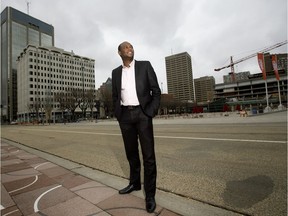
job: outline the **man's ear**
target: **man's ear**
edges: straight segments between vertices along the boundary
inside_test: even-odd
[[[121,57],[121,52],[119,51],[118,52],[118,53]]]

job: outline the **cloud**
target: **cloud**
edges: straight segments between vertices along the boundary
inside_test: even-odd
[[[287,39],[287,0],[241,0],[236,1],[226,0],[168,0],[104,0],[85,0],[81,1],[75,0],[30,0],[29,12],[31,16],[53,25],[55,30],[55,45],[68,51],[73,50],[76,54],[95,59],[96,87],[100,86],[111,74],[112,69],[120,65],[121,60],[117,53],[117,48],[120,42],[128,40],[133,44],[135,49],[135,58],[139,60],[150,60],[157,74],[159,83],[163,85],[164,91],[167,91],[166,80],[165,57],[174,54],[187,51],[192,56],[193,77],[197,78],[204,76],[215,76],[217,83],[222,82],[222,76],[228,74],[229,68],[216,73],[213,68],[222,67],[229,63],[231,55],[236,60],[244,57],[252,53]],[[236,65],[236,72],[249,70],[254,73],[260,72],[255,59],[251,59]],[[2,0],[2,7],[11,6],[23,12],[27,11],[26,1],[12,0]],[[283,46],[270,52],[287,52],[287,46]]]

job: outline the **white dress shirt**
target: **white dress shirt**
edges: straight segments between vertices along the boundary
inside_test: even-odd
[[[122,78],[121,83],[122,81],[121,90],[121,105],[126,106],[136,106],[140,104],[138,99],[136,90],[135,71],[135,60],[133,60],[128,67],[127,67],[123,65],[122,72]]]

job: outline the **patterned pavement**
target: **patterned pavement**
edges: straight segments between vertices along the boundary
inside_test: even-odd
[[[1,139],[1,203],[0,207],[2,216],[21,216],[19,215],[35,216],[106,216],[110,215],[115,216],[143,216],[148,215],[171,216],[180,215],[158,205],[154,213],[150,214],[146,212],[144,199],[138,197],[132,194],[126,195],[119,195],[118,190],[76,173],[71,170],[62,167],[52,162],[30,153],[12,145]]]

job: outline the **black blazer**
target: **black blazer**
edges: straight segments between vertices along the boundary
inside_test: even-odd
[[[152,118],[157,114],[160,103],[161,93],[155,72],[150,62],[148,61],[135,61],[135,70],[136,90],[139,102],[142,109],[144,113],[148,116]],[[117,119],[119,120],[121,116],[121,91],[122,69],[122,65],[112,70],[112,94],[114,109],[114,113]]]

